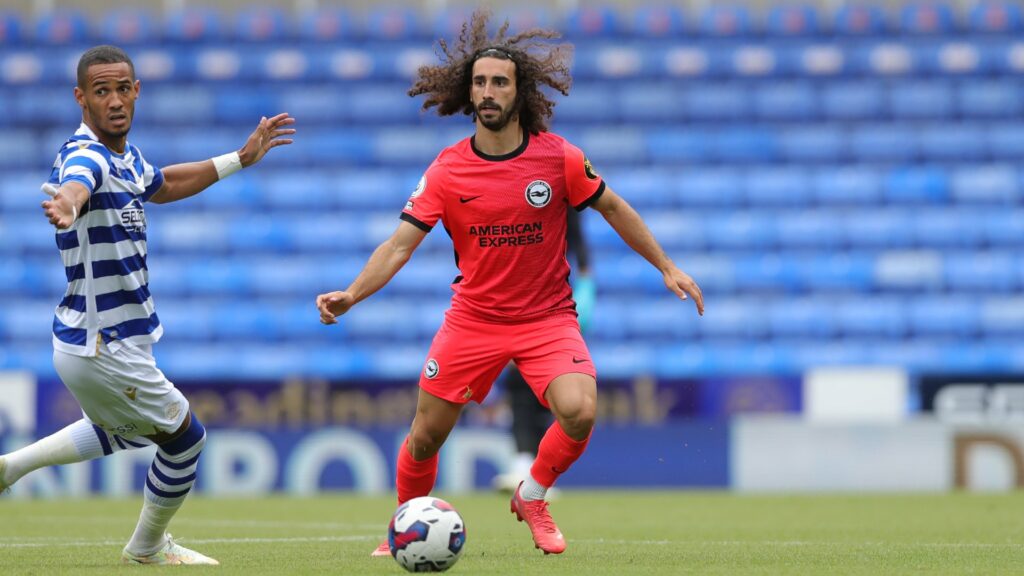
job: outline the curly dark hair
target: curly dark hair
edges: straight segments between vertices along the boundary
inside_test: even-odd
[[[436,105],[438,115],[445,116],[461,113],[473,117],[474,107],[470,97],[473,63],[484,54],[514,61],[516,71],[517,107],[520,125],[533,135],[548,130],[547,121],[552,114],[555,103],[539,87],[546,85],[567,96],[572,80],[568,69],[573,47],[568,43],[556,44],[545,41],[560,38],[559,32],[541,29],[531,29],[512,36],[508,36],[509,22],[505,21],[492,39],[488,36],[487,25],[491,15],[490,9],[482,8],[476,10],[469,21],[464,23],[453,50],[443,38],[439,40],[441,64],[419,67],[417,80],[408,92],[410,96],[427,95],[421,109],[428,110]]]

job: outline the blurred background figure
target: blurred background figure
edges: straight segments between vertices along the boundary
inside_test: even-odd
[[[541,405],[513,362],[504,373],[501,382],[510,411],[511,430],[515,445],[515,455],[508,470],[494,477],[493,486],[501,492],[513,492],[529,473],[536,456],[537,446],[552,422],[551,412]],[[590,254],[582,232],[581,218],[578,212],[570,209],[567,213],[567,253],[574,261],[572,287],[581,331],[585,334],[596,300],[596,288],[590,273]],[[557,489],[551,488],[546,496],[550,499],[557,493]]]

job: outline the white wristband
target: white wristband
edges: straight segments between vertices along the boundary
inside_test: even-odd
[[[217,172],[219,181],[237,172],[242,169],[240,158],[238,152],[236,151],[226,154],[211,158]]]

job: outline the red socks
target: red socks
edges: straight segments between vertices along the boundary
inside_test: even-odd
[[[403,503],[413,498],[428,495],[434,486],[436,480],[438,468],[438,454],[421,461],[416,461],[408,451],[408,437],[406,440],[400,448],[397,463],[396,485],[399,504]]]
[[[578,441],[570,438],[556,421],[550,426],[539,444],[537,457],[531,469],[531,475],[538,483],[546,487],[551,487],[559,476],[566,471],[583,453],[589,441],[592,431],[584,440]]]

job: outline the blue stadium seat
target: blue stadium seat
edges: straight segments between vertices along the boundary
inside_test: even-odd
[[[902,31],[913,34],[926,34],[933,35],[950,33],[957,27],[952,9],[949,5],[933,0],[922,2],[913,2],[902,7],[900,11],[900,26]]]
[[[105,42],[117,45],[134,45],[148,43],[158,43],[162,38],[161,25],[156,16],[148,10],[139,8],[121,8],[108,11],[103,15],[100,31],[100,39]]]
[[[560,29],[560,14],[556,13],[554,9],[540,4],[528,5],[517,5],[512,2],[501,7],[496,7],[494,23],[501,26],[507,19],[510,25],[510,32],[516,33],[536,28],[549,29]]]
[[[597,166],[617,164],[639,163],[647,161],[647,148],[646,141],[639,127],[635,128],[617,127],[593,127],[582,131],[577,143],[580,148],[585,151],[589,159]]]
[[[913,245],[914,239],[913,233],[907,223],[911,218],[911,211],[899,209],[885,209],[873,207],[868,209],[864,209],[845,213],[843,225],[847,243],[854,247],[893,248],[904,248]]]
[[[787,160],[800,163],[807,163],[827,161],[831,162],[840,161],[846,157],[847,138],[845,132],[837,126],[832,125],[808,124],[808,125],[782,129],[778,137],[778,143],[780,154]]]
[[[726,129],[716,134],[712,142],[714,153],[718,159],[728,162],[768,162],[776,159],[778,152],[778,142],[774,131],[766,128],[753,127]]]
[[[453,41],[458,38],[462,30],[463,25],[470,20],[474,9],[468,5],[461,6],[447,6],[437,11],[432,19],[431,26],[431,33],[438,38],[444,38],[449,41]]]
[[[700,334],[706,338],[757,338],[765,335],[768,328],[768,323],[763,312],[763,306],[759,300],[744,298],[721,298],[715,300],[715,313],[707,315],[694,322]],[[688,306],[680,306],[681,312],[693,313],[692,309]]]
[[[696,128],[683,129],[679,128],[661,128],[646,132],[645,142],[648,156],[656,164],[673,164],[699,162],[713,157],[713,151],[708,144],[714,134],[709,131]]]
[[[350,88],[345,102],[349,110],[350,117],[355,120],[371,121],[375,124],[383,122],[392,123],[404,123],[415,122],[420,116],[420,102],[407,96],[406,91],[408,86],[396,84],[363,84]]]
[[[848,336],[865,337],[869,336],[896,337],[903,336],[907,330],[906,306],[901,298],[886,296],[878,296],[869,298],[844,298],[833,302],[837,327],[840,332]]]
[[[625,312],[620,319],[625,325],[625,337],[637,340],[662,340],[695,337],[699,328],[705,322],[694,312],[694,305],[689,301],[680,301],[677,297],[658,297],[626,300],[623,304],[625,308]],[[603,299],[594,315],[595,318],[605,312]]]
[[[971,31],[994,34],[1008,34],[1020,30],[1022,21],[1021,7],[1014,3],[1003,1],[992,1],[984,0],[974,3],[969,12],[969,23]]]
[[[744,249],[763,250],[773,245],[776,241],[777,231],[771,212],[762,211],[738,211],[734,212],[706,214],[706,237],[710,246],[717,249]]]
[[[0,165],[8,169],[16,169],[39,165],[44,157],[47,164],[51,164],[57,153],[57,148],[44,153],[40,148],[39,138],[35,132],[29,129],[16,128],[5,130],[5,137],[0,140]],[[0,202],[6,203],[5,198],[9,198],[13,193],[6,182],[0,182]],[[34,176],[34,184],[30,193],[38,192],[39,188],[47,174],[41,171]],[[23,190],[30,178],[25,178],[18,184]],[[19,110],[20,106],[14,106],[13,111]]]
[[[755,206],[801,205],[805,204],[810,194],[809,174],[804,167],[755,167],[746,171],[744,179],[745,198],[750,205]]]
[[[9,46],[13,46],[21,43],[24,39],[23,22],[18,12],[7,10],[0,10],[0,45]]]
[[[682,118],[684,111],[678,104],[679,95],[682,90],[679,85],[663,82],[636,82],[623,87],[619,93],[620,101],[617,107],[624,123],[652,122],[665,123],[679,122]],[[605,92],[603,99],[604,105],[614,104],[614,96]],[[559,103],[559,108],[574,99],[579,95],[574,93],[569,99]],[[599,116],[590,121],[599,121]]]
[[[691,170],[683,170],[678,176],[676,180],[675,196],[679,204],[685,206],[730,206],[742,203],[742,187],[740,173],[733,169],[695,168]]]
[[[65,45],[86,43],[90,40],[91,34],[89,23],[83,13],[74,9],[63,8],[41,15],[36,19],[34,40],[42,44],[59,45]]]
[[[796,272],[801,287],[811,292],[826,291],[837,291],[843,293],[856,292],[863,293],[869,291],[874,286],[875,260],[872,254],[857,251],[825,254],[814,253],[796,258]]]
[[[211,339],[213,332],[212,326],[215,320],[215,311],[220,305],[210,301],[201,299],[160,299],[157,314],[167,334],[172,334],[177,338],[187,338],[193,341],[203,341]]]
[[[327,189],[332,196],[328,201],[328,205],[336,206],[343,210],[374,210],[393,211],[396,217],[413,191],[423,170],[417,170],[412,184],[408,184],[405,177],[395,173],[393,169],[380,168],[368,169],[355,168],[328,173],[329,184]]]
[[[593,79],[620,80],[626,78],[639,78],[654,74],[661,70],[659,61],[649,52],[638,46],[623,44],[602,43],[584,51],[577,51],[573,58],[573,77],[580,80]]]
[[[415,315],[415,307],[411,302],[382,298],[363,302],[344,317],[344,323],[349,334],[358,339],[381,339],[391,341],[401,341],[408,340],[416,336],[415,332],[410,329],[410,321]]]
[[[882,252],[877,256],[875,267],[875,287],[880,290],[897,292],[904,291],[914,293],[939,291],[945,287],[944,275],[944,262],[940,253],[932,249],[921,249],[917,250],[894,250]]]
[[[794,257],[789,256],[783,252],[767,252],[754,255],[744,253],[733,258],[735,279],[734,290],[740,293],[746,293],[762,291],[779,292],[795,292],[802,289],[800,262]],[[755,248],[759,253],[764,250]]]
[[[853,82],[841,80],[825,84],[822,89],[820,107],[824,116],[830,119],[846,120],[877,119],[882,113],[885,107],[885,92],[880,84],[866,79]]]
[[[753,109],[758,118],[769,120],[784,120],[805,121],[817,117],[819,98],[812,84],[805,82],[788,82],[784,83],[766,83],[753,93]]]
[[[321,7],[316,9],[303,12],[298,19],[298,34],[301,40],[319,42],[339,42],[349,40],[355,36],[357,27],[354,17],[346,8],[335,6]]]
[[[990,126],[988,134],[988,145],[991,155],[997,160],[1018,161],[1024,154],[1024,124],[1017,122],[1003,122]]]
[[[213,10],[204,8],[184,8],[169,15],[165,22],[166,30],[165,37],[174,41],[192,43],[197,42],[220,41],[231,39],[219,13]]]
[[[1024,297],[1018,296],[990,296],[983,299],[980,306],[980,327],[985,334],[994,335],[1024,335]]]
[[[959,113],[967,117],[990,118],[1003,118],[1010,119],[1018,117],[1024,108],[1020,85],[1002,80],[992,80],[972,79],[959,84],[956,94],[956,106]]]
[[[30,299],[22,298],[17,300],[17,304],[5,307],[3,323],[3,329],[12,341],[21,342],[27,341],[44,345],[49,343],[52,337],[52,327],[54,310],[59,299]]]
[[[644,219],[652,232],[666,250],[671,251],[701,249],[705,244],[705,231],[703,221],[703,216],[692,212],[672,211],[653,212]],[[606,224],[602,222],[598,225],[605,226]]]
[[[915,145],[915,131],[905,125],[891,124],[861,124],[851,130],[849,144],[851,153],[856,160],[863,161],[905,161],[917,159],[918,151]]]
[[[968,210],[958,207],[954,209],[943,209],[927,208],[915,211],[914,217],[907,223],[913,230],[917,243],[923,246],[937,247],[974,248],[984,242],[986,225],[983,219],[986,213],[975,210]]]
[[[1011,164],[991,164],[989,165],[970,165],[957,168],[953,170],[951,178],[951,196],[955,201],[963,203],[992,203],[1010,205],[1019,204],[1022,197],[1022,182],[1016,169]]]
[[[700,16],[699,31],[706,35],[716,37],[732,37],[744,35],[751,31],[751,17],[747,7],[735,5],[708,5]]]
[[[638,209],[653,208],[663,209],[676,203],[674,192],[677,186],[678,176],[676,171],[666,167],[655,167],[637,166],[616,168],[608,171],[601,171],[601,176],[620,194]]]
[[[769,331],[773,336],[785,338],[805,337],[810,338],[827,338],[832,336],[836,333],[835,311],[831,299],[820,297],[785,297],[770,301],[759,313],[766,315]]]
[[[846,239],[842,225],[842,220],[835,212],[818,210],[793,210],[780,213],[777,217],[776,226],[779,245],[785,248],[832,249],[842,246]]]
[[[882,180],[878,170],[868,166],[856,165],[843,165],[826,167],[816,170],[813,175],[811,182],[811,194],[816,201],[822,204],[833,204],[870,205],[875,203],[882,197]]]
[[[949,336],[968,337],[976,333],[980,322],[980,307],[975,298],[962,295],[942,296],[910,297],[908,315],[910,330],[916,335],[924,337],[931,336]]]
[[[1018,246],[1024,236],[1024,211],[1019,208],[1008,209],[1004,207],[995,207],[986,209],[986,214],[983,218],[985,224],[983,229],[989,243],[995,246]]]
[[[839,34],[851,36],[867,36],[881,34],[887,30],[885,14],[881,6],[862,3],[848,3],[840,6],[835,15],[834,30]]]
[[[947,169],[937,166],[909,166],[893,167],[885,177],[885,197],[889,202],[906,203],[942,203],[949,197],[950,179]]]
[[[137,116],[140,120],[145,119],[156,124],[177,126],[181,124],[186,117],[191,122],[204,124],[213,122],[217,116],[217,96],[209,85],[158,85],[151,88],[147,86],[144,104],[137,107]],[[131,133],[135,141],[136,129]],[[145,128],[149,123],[139,123]],[[247,119],[252,120],[251,116]]]
[[[1019,269],[1020,262],[1013,252],[995,251],[985,252],[964,252],[946,253],[945,258],[945,281],[949,289],[956,291],[1011,292],[1018,289],[1021,281]]]
[[[250,6],[239,10],[234,16],[235,20],[234,34],[237,39],[250,42],[265,42],[282,41],[293,35],[292,22],[289,14],[283,8],[268,6]]]
[[[952,85],[946,81],[911,81],[895,83],[890,92],[889,112],[897,119],[940,118],[951,118],[954,107]]]
[[[582,5],[571,9],[567,13],[563,24],[566,36],[575,39],[597,38],[602,39],[612,38],[623,33],[625,28],[618,13],[613,7],[606,5]]]
[[[665,111],[633,110],[631,105],[620,104],[621,99],[611,85],[602,83],[588,82],[578,84],[572,88],[570,98],[558,99],[554,111],[553,121],[557,124],[568,122],[585,124],[602,123],[613,123],[618,121],[620,110],[625,114],[633,115],[633,118],[644,118],[644,116],[660,116],[668,113]],[[632,87],[623,86],[623,94],[636,92]],[[641,94],[638,98],[647,98]]]
[[[978,161],[984,159],[987,155],[987,135],[979,125],[960,123],[937,123],[924,125],[918,133],[922,158],[927,161]]]
[[[664,4],[638,6],[629,10],[627,26],[629,31],[632,35],[644,38],[664,38],[671,39],[683,36],[686,31],[686,20],[683,11],[677,6]]]
[[[413,39],[422,37],[426,31],[415,9],[410,6],[394,5],[377,5],[370,9],[362,32],[370,38],[377,40],[398,40]]]
[[[818,33],[820,30],[817,11],[812,5],[804,4],[785,4],[772,6],[768,10],[765,25],[766,31],[770,34],[781,36],[804,36]]]
[[[883,77],[900,77],[914,74],[920,71],[921,64],[917,59],[919,54],[913,49],[914,45],[892,38],[885,38],[870,42],[853,44],[847,52],[850,72]]]

